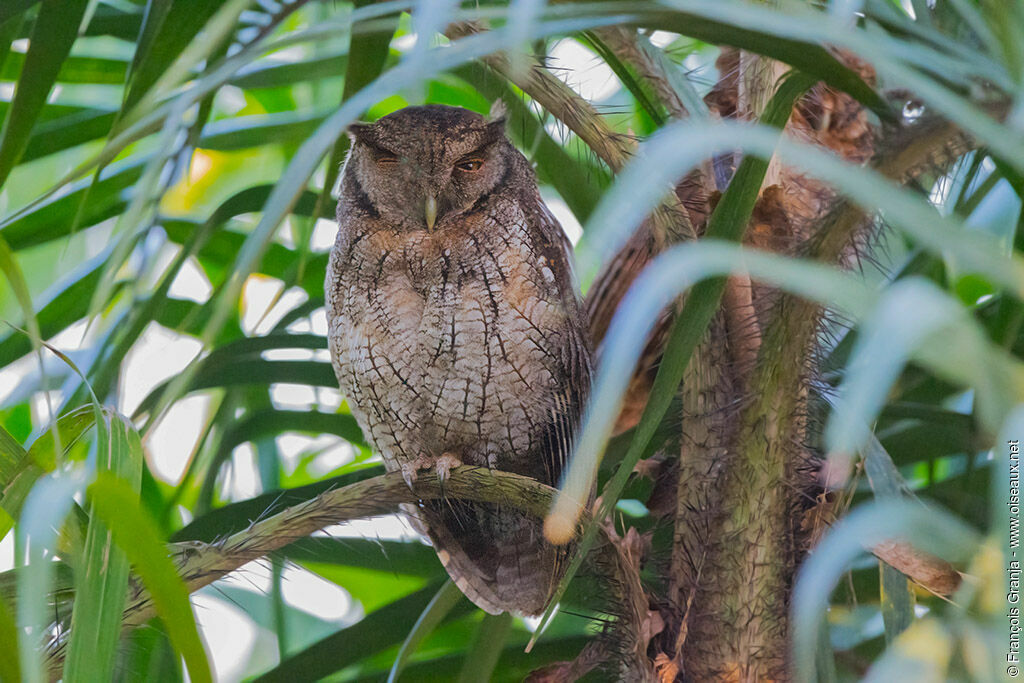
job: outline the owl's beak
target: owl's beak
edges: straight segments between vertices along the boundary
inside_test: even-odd
[[[433,195],[427,195],[425,202],[425,219],[428,230],[433,230],[437,215],[437,201]]]

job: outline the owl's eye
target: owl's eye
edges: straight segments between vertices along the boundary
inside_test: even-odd
[[[456,164],[456,168],[461,171],[468,172],[474,172],[479,170],[483,164],[483,159],[473,158],[471,159],[463,159]]]
[[[371,158],[379,165],[389,165],[398,163],[398,155],[391,150],[370,142],[363,142]]]

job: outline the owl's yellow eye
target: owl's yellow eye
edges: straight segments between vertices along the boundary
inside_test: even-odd
[[[461,171],[468,172],[474,172],[479,170],[483,164],[483,160],[474,158],[475,159],[464,159],[456,164],[456,168]]]
[[[376,161],[378,164],[385,165],[389,165],[397,163],[398,160],[396,156],[392,155],[384,155],[377,158]]]

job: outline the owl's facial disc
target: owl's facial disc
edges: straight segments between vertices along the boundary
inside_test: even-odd
[[[478,114],[458,108],[430,105],[400,110],[372,124],[357,124],[348,129],[354,143],[352,160],[359,184],[379,214],[387,221],[406,230],[438,231],[455,224],[478,208],[505,179],[510,145],[505,136],[503,120],[487,120]]]

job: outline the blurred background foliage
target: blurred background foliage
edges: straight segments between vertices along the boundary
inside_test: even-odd
[[[223,539],[283,506],[382,472],[338,392],[326,349],[322,281],[334,228],[332,191],[346,150],[345,125],[426,101],[487,112],[497,98],[506,102],[509,135],[536,167],[543,195],[575,240],[583,226],[580,260],[586,281],[648,209],[617,227],[609,203],[627,204],[657,177],[657,156],[640,154],[634,173],[620,175],[558,117],[504,77],[473,60],[498,50],[539,60],[597,108],[611,132],[642,139],[663,129],[662,156],[688,138],[656,96],[591,30],[608,24],[638,25],[646,47],[673,75],[696,137],[719,125],[699,103],[722,75],[715,62],[725,44],[778,59],[850,92],[880,115],[911,121],[923,110],[950,118],[978,142],[949,162],[917,175],[906,192],[874,186],[852,169],[840,189],[896,225],[861,247],[864,292],[821,339],[819,386],[843,408],[815,447],[822,453],[876,454],[842,489],[859,502],[915,496],[941,505],[945,514],[867,506],[829,537],[831,552],[808,568],[794,603],[795,662],[814,660],[821,680],[995,680],[1005,669],[1006,439],[1024,436],[1021,402],[1024,154],[1024,12],[1019,3],[982,0],[749,4],[745,2],[551,3],[517,0],[491,3],[244,0],[6,0],[0,9],[0,321],[0,443],[0,680],[42,680],[62,666],[65,680],[209,680],[381,680],[403,660],[402,680],[519,680],[542,665],[573,659],[604,621],[567,601],[529,654],[522,652],[537,622],[486,615],[442,587],[445,575],[434,554],[397,517],[343,525],[291,545],[192,596],[196,621],[162,544]],[[878,561],[860,550],[892,534],[919,539],[973,577],[950,602],[903,582],[884,592]],[[886,89],[910,92],[907,108],[887,114],[883,97],[816,53],[822,43],[840,45],[873,65]],[[651,486],[636,476],[617,505],[617,525],[647,530]],[[151,593],[160,617],[121,636],[125,586]],[[498,31],[449,42],[442,30],[455,18],[486,21]],[[630,432],[613,440],[601,474],[603,484],[631,442]],[[799,292],[801,279],[773,261],[765,271],[782,289]],[[636,295],[672,299],[656,280]],[[839,270],[810,281],[834,292]],[[739,137],[735,145],[756,153],[758,142]],[[872,423],[873,438],[850,429]],[[623,346],[640,354],[642,338]]]

